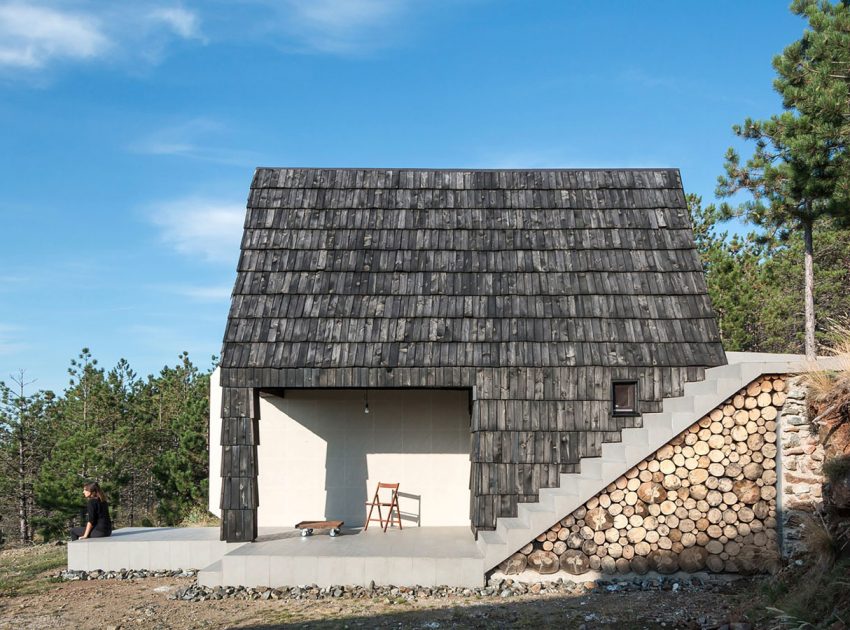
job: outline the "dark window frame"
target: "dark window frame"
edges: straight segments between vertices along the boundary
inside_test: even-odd
[[[633,379],[623,379],[621,380],[613,380],[611,383],[611,407],[612,415],[616,417],[632,417],[641,415],[640,410],[640,405],[639,384],[637,380]],[[615,390],[618,385],[632,385],[634,388],[634,409],[630,410],[617,409],[616,403]]]

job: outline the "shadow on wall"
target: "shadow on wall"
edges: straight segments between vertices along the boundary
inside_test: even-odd
[[[459,390],[372,390],[368,391],[369,413],[364,413],[365,390],[286,390],[285,397],[264,396],[270,407],[261,412],[261,449],[276,449],[261,454],[260,479],[283,486],[272,500],[283,502],[281,513],[294,522],[313,518],[342,519],[349,526],[362,526],[365,522],[368,502],[373,498],[377,482],[400,483],[399,493],[402,522],[406,525],[469,525],[469,456],[471,439],[468,392]],[[269,493],[260,488],[261,510],[267,507]]]
[[[403,492],[399,490],[398,494],[400,506],[414,506],[411,511],[407,511],[401,510],[401,519],[403,523],[406,521],[410,521],[417,526],[421,524],[421,496]]]

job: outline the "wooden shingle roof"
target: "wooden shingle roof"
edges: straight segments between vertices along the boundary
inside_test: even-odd
[[[557,366],[715,366],[725,361],[677,170],[461,170],[260,168],[256,172],[249,196],[241,254],[224,341],[223,368],[389,368]]]

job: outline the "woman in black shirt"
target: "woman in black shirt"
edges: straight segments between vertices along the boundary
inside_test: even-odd
[[[84,485],[83,493],[87,500],[87,516],[85,528],[81,527],[75,527],[71,529],[71,540],[111,536],[112,526],[109,514],[108,504],[104,493],[97,482],[91,482]]]

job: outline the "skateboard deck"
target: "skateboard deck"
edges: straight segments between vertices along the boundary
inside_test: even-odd
[[[301,521],[294,526],[301,531],[301,536],[304,537],[312,535],[314,529],[328,529],[330,537],[335,537],[340,533],[340,529],[344,522],[339,520],[317,521]]]

